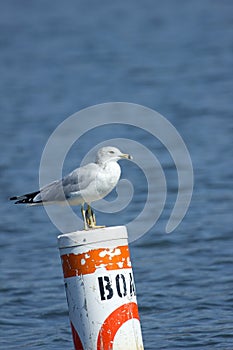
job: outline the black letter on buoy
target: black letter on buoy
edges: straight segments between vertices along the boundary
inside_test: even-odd
[[[124,275],[120,274],[119,273],[116,277],[116,286],[118,294],[121,297],[126,296],[127,292],[126,285],[126,283]],[[122,294],[120,283],[120,278],[122,281],[124,290]]]
[[[99,287],[100,292],[101,300],[111,299],[113,295],[113,289],[112,289],[110,280],[108,276],[103,276],[105,277],[98,277]],[[105,295],[105,291],[108,291],[108,295],[106,297]],[[103,280],[107,282],[104,287],[104,285]]]
[[[135,286],[133,278],[132,273],[129,273],[130,277],[130,296],[136,295],[135,288]]]

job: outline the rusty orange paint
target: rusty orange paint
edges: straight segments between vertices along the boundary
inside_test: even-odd
[[[114,338],[117,332],[122,325],[127,321],[133,319],[137,319],[139,320],[138,308],[136,303],[132,302],[131,302],[121,306],[112,312],[107,318],[104,322],[100,330],[97,341],[97,350],[112,350],[113,348]]]
[[[72,323],[71,321],[71,327],[73,338],[75,349],[76,350],[84,350],[83,345],[82,347],[82,343],[78,334],[75,328]]]
[[[131,266],[128,245],[124,246],[119,246],[115,248],[107,248],[93,249],[83,253],[77,254],[72,253],[70,254],[66,254],[61,256],[62,263],[64,276],[65,278],[94,273],[98,268],[103,267],[107,270],[117,270],[125,268],[131,268]]]

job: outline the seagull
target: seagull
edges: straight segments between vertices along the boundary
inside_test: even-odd
[[[81,212],[84,223],[84,228],[85,230],[105,227],[103,226],[97,226],[95,215],[91,207],[91,203],[103,198],[113,190],[119,181],[121,173],[121,168],[117,162],[121,159],[125,159],[132,160],[132,155],[122,153],[118,148],[109,146],[99,149],[96,155],[96,159],[94,163],[90,163],[84,166],[77,168],[60,180],[53,181],[39,190],[33,192],[18,196],[11,197],[10,200],[16,200],[15,204],[25,204],[32,206],[54,204],[62,204],[74,206],[81,205]],[[85,204],[87,205],[87,209],[85,211]]]

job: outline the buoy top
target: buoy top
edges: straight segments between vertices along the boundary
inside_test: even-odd
[[[85,230],[64,234],[58,236],[58,248],[61,249],[65,248],[85,245],[93,243],[109,241],[117,240],[122,239],[128,239],[127,230],[125,226],[114,226],[112,227],[108,227],[96,229],[89,230],[85,231]]]

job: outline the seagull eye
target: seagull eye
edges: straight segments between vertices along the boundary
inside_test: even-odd
[[[110,154],[114,154],[114,151],[109,151]]]

